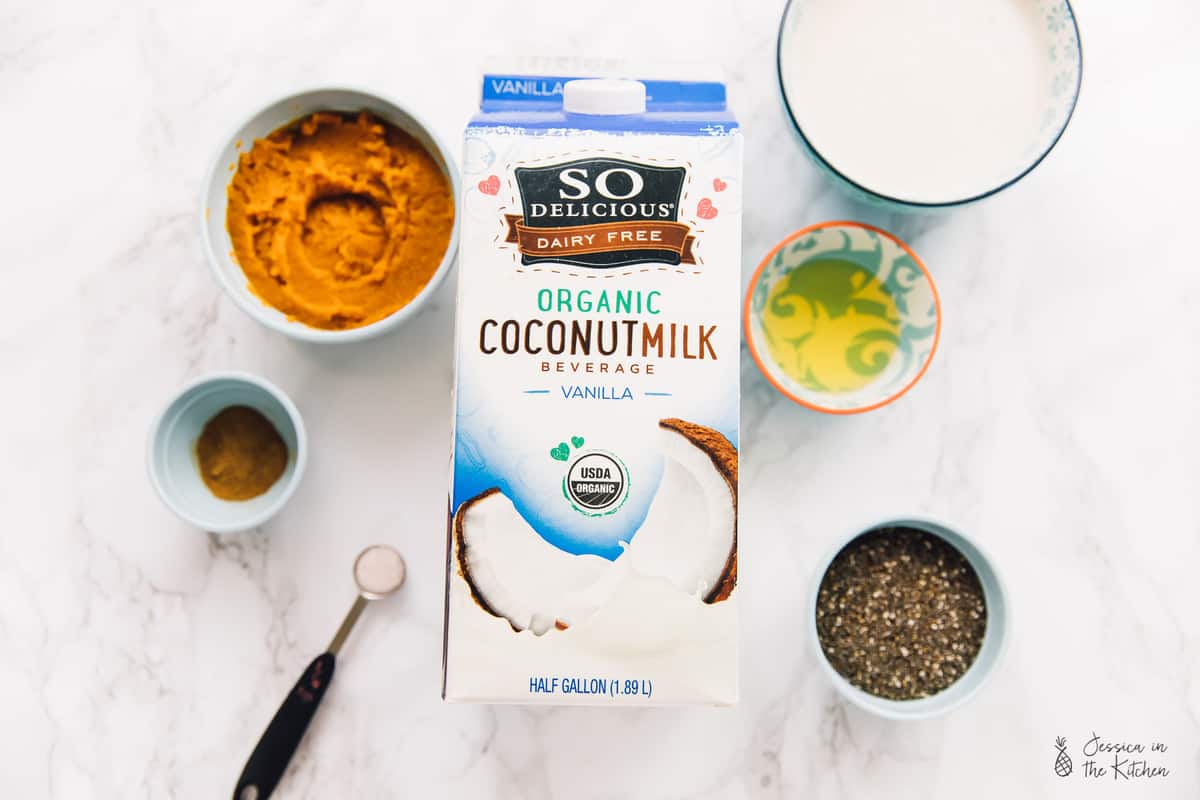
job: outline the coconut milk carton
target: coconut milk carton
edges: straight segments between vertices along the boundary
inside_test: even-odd
[[[448,544],[443,696],[453,701],[614,705],[733,704],[737,697],[737,513],[738,477],[740,236],[742,138],[719,81],[572,81],[564,77],[486,75],[480,112],[466,129],[456,344],[455,424]]]

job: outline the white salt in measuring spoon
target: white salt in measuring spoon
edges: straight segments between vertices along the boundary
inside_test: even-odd
[[[266,800],[276,787],[315,713],[332,679],[337,655],[368,601],[381,599],[398,591],[406,578],[405,562],[399,552],[385,545],[373,545],[360,553],[354,563],[353,574],[359,593],[353,605],[334,636],[327,650],[312,661],[281,706],[263,734],[246,764],[233,793],[234,800]]]

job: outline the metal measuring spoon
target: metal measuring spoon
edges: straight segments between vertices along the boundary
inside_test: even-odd
[[[395,593],[404,583],[406,572],[405,562],[397,551],[385,545],[373,545],[360,553],[354,563],[353,573],[359,594],[325,652],[314,659],[297,682],[267,727],[246,764],[234,790],[233,800],[266,800],[276,787],[315,713],[332,679],[337,655],[368,601],[380,599]]]

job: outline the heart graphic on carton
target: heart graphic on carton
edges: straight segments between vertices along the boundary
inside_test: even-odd
[[[716,192],[720,192],[724,191],[727,187],[727,183],[719,178],[714,178],[712,182],[714,191]]]
[[[493,174],[486,179],[479,182],[478,187],[481,192],[488,195],[496,195],[500,187],[500,182],[499,177]]]
[[[583,446],[584,442],[584,438],[579,436],[573,436],[571,439],[572,446],[577,449]]]
[[[696,213],[701,219],[710,220],[714,218],[718,215],[718,209],[714,206],[709,198],[704,198],[699,201]]]
[[[569,446],[564,442],[560,442],[558,445],[550,450],[550,456],[556,460],[565,462],[569,456]]]

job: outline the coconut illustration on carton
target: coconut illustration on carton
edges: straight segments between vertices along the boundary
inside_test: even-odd
[[[459,574],[469,584],[472,597],[485,612],[506,619],[515,631],[528,630],[539,636],[553,629],[564,630],[589,618],[621,585],[627,569],[642,576],[663,578],[680,591],[697,596],[709,605],[729,598],[737,582],[737,452],[722,434],[708,427],[669,417],[659,422],[659,441],[664,460],[663,475],[645,520],[614,562],[592,554],[570,554],[547,541],[526,521],[499,488],[491,488],[462,504],[454,518],[454,536]]]

